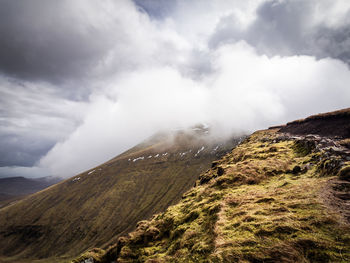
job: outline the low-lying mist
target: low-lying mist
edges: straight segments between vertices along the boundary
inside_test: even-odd
[[[100,83],[103,88],[92,94],[82,123],[67,139],[56,144],[40,161],[38,166],[49,170],[51,175],[68,177],[97,165],[117,155],[159,131],[190,127],[199,123],[204,123],[209,125],[214,136],[226,137],[235,134],[247,133],[273,125],[277,125],[313,114],[349,106],[350,91],[348,87],[350,76],[348,66],[340,61],[327,58],[318,60],[310,56],[269,57],[258,54],[254,48],[244,42],[222,46],[210,54],[212,71],[205,75],[194,78],[182,73],[175,67],[152,67],[123,74]]]

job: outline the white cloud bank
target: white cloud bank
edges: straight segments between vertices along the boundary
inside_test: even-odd
[[[4,58],[0,64],[0,122],[2,126],[0,133],[0,146],[6,146],[2,152],[13,152],[0,166],[13,165],[8,160],[23,153],[27,154],[14,163],[29,167],[0,167],[0,175],[50,175],[68,177],[99,164],[115,156],[161,129],[170,129],[189,126],[201,122],[209,123],[222,137],[233,133],[248,132],[318,113],[349,107],[350,97],[349,44],[350,35],[349,26],[350,3],[345,0],[306,1],[278,0],[217,1],[205,0],[174,0],[167,14],[159,19],[136,6],[131,0],[100,0],[53,1],[37,8],[35,0],[20,4],[8,0],[7,4],[13,12],[22,14],[22,20],[13,19],[12,13],[3,11],[4,22],[0,29],[4,36],[4,45],[0,47],[0,56]],[[32,141],[37,150],[31,152],[27,147]],[[157,10],[157,1],[151,1],[151,5],[151,10]],[[43,156],[34,166],[30,167],[39,156]],[[15,46],[12,40],[21,39]],[[14,142],[8,144],[8,135]],[[166,6],[169,1],[159,1]],[[47,14],[39,17],[38,12]],[[311,37],[304,37],[306,31]],[[26,155],[33,155],[32,160]]]
[[[213,73],[199,80],[193,80],[182,76],[176,68],[167,67],[146,69],[125,74],[112,82],[103,94],[91,94],[91,102],[83,123],[64,141],[56,145],[40,162],[40,166],[49,168],[53,175],[68,176],[99,164],[111,158],[161,129],[184,127],[200,122],[209,123],[224,135],[237,132],[247,132],[306,116],[311,114],[349,106],[350,90],[347,85],[350,81],[350,72],[347,65],[337,60],[329,59],[318,60],[309,56],[271,57],[257,54],[254,48],[242,42],[221,47],[213,52],[211,61],[215,69]]]

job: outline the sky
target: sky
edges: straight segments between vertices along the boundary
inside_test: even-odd
[[[346,0],[191,0],[60,0],[0,0],[0,177],[17,176],[37,177],[48,176],[68,177],[93,167],[119,154],[160,130],[183,128],[200,123],[209,124],[215,133],[221,136],[251,132],[315,114],[350,107],[350,2]]]

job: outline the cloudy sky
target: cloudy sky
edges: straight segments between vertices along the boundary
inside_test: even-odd
[[[41,176],[50,175],[67,177],[90,168],[115,156],[161,129],[172,129],[202,122],[210,124],[221,135],[252,131],[321,112],[350,107],[350,2],[346,0],[179,0],[17,0],[0,0],[0,177],[13,176]]]

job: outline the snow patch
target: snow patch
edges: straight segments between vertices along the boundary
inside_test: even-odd
[[[89,172],[88,175],[89,175],[95,172],[95,170],[93,170]]]
[[[185,152],[181,152],[179,153],[180,157],[182,157],[186,155],[187,153],[191,153],[192,150],[191,149]]]
[[[133,162],[135,162],[139,160],[144,160],[144,156],[143,156],[133,159]]]
[[[197,152],[195,155],[196,156],[198,156],[199,153],[205,149],[205,148],[203,145]]]
[[[79,177],[77,177],[73,179],[72,182],[78,181],[82,178]]]

